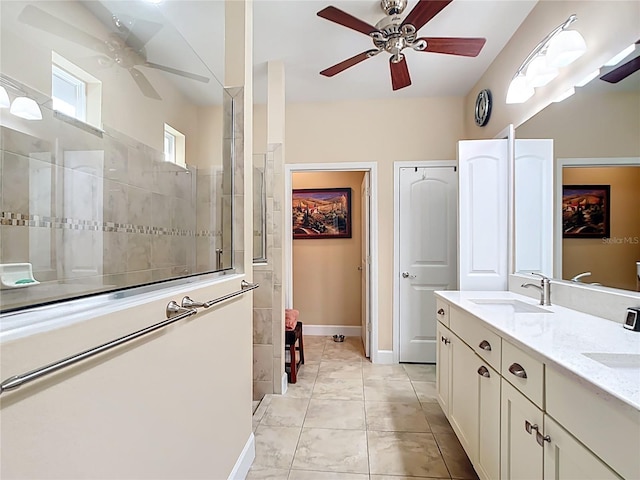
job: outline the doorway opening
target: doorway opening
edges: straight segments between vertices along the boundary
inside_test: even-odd
[[[377,164],[368,162],[350,163],[296,164],[285,164],[285,219],[283,233],[285,237],[284,267],[285,303],[286,307],[300,310],[305,335],[324,335],[343,334],[361,337],[366,356],[375,364],[377,355],[378,296],[377,291],[378,260],[377,247]],[[358,233],[356,238],[314,239],[293,239],[293,211],[292,195],[293,189],[325,188],[346,188],[345,182],[350,183],[351,199],[358,217],[352,216],[351,230]],[[353,291],[352,300],[357,298],[357,305],[350,305],[351,312],[357,312],[359,319],[337,320],[331,317],[343,318],[347,312],[340,310],[345,304],[335,301],[331,294],[342,296]],[[303,318],[306,309],[307,318]]]

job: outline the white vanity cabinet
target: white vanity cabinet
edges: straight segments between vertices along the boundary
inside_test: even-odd
[[[640,479],[640,411],[626,404],[624,408],[599,392],[595,386],[589,387],[582,381],[562,371],[557,364],[546,364],[545,357],[521,340],[514,341],[512,337],[492,327],[490,319],[483,313],[472,314],[454,302],[446,306],[438,305],[447,313],[438,317],[437,397],[443,410],[481,479],[524,480],[569,480]],[[448,326],[439,323],[446,316]]]
[[[481,480],[499,478],[500,412],[500,375],[488,362],[483,359],[459,337],[439,322],[437,331],[439,341],[437,371],[437,384],[438,400]]]

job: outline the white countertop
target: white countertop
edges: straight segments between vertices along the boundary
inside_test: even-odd
[[[550,313],[511,313],[500,308],[472,303],[472,299],[514,299],[533,305],[538,305],[538,301],[522,295],[504,291],[436,291],[436,295],[482,320],[493,330],[502,337],[527,351],[547,364],[573,374],[590,386],[600,390],[640,411],[640,366],[637,362],[639,358],[629,355],[640,355],[640,333],[625,329],[622,324],[559,306],[539,306]],[[611,365],[620,360],[623,366],[607,366],[585,355],[586,353]]]

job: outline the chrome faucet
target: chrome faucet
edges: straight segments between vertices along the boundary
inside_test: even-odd
[[[572,278],[571,279],[572,282],[576,282],[581,283],[581,278],[592,275],[591,274],[591,272],[584,272],[577,275]]]
[[[550,287],[550,279],[543,275],[538,273],[532,272],[533,275],[541,276],[540,286],[532,283],[525,283],[520,286],[527,288],[532,287],[538,289],[540,292],[540,305],[551,306],[550,295],[551,294]]]

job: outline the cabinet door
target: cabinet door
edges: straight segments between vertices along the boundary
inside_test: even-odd
[[[478,439],[477,456],[474,460],[475,469],[482,480],[492,480],[500,478],[500,424],[501,376],[486,363],[477,358],[476,371],[479,384],[479,398]]]
[[[454,334],[451,341],[451,363],[450,367],[451,381],[449,420],[461,444],[472,462],[477,453],[479,406],[479,376],[477,371],[479,360],[475,352]]]
[[[450,379],[450,357],[451,351],[450,346],[450,342],[453,335],[451,331],[439,322],[437,322],[437,333],[436,366],[436,381],[437,399],[445,415],[449,418]]]
[[[501,480],[523,480],[534,479],[539,480],[543,478],[543,448],[536,442],[536,431],[543,431],[543,413],[521,393],[503,379],[501,385],[502,392],[501,413]]]
[[[545,414],[544,421],[544,432],[549,440],[544,442],[544,480],[593,480],[616,479],[621,478],[607,466],[588,449],[566,431],[550,417]]]

